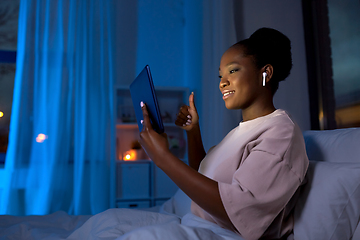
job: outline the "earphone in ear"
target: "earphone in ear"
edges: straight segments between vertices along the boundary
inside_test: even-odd
[[[267,74],[266,72],[263,72],[263,86],[265,87],[266,82],[266,78]]]

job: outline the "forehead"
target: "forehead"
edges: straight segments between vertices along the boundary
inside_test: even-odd
[[[225,67],[234,64],[238,64],[245,65],[243,64],[249,65],[253,65],[254,68],[255,66],[253,59],[251,55],[246,55],[242,46],[232,46],[224,53],[221,59],[220,68],[223,67]]]

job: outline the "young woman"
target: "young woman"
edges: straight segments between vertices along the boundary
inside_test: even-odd
[[[166,136],[158,134],[152,129],[145,104],[142,105],[144,119],[143,128],[140,134],[140,142],[147,153],[157,166],[163,170],[193,201],[191,209],[193,214],[236,232],[246,239],[278,239],[286,237],[292,232],[293,226],[292,211],[297,198],[296,192],[303,181],[308,165],[304,142],[300,129],[285,111],[274,107],[273,97],[278,87],[279,82],[284,80],[289,75],[292,65],[290,40],[276,29],[262,28],[253,33],[251,37],[237,43],[228,49],[222,57],[219,70],[220,80],[219,86],[227,109],[241,109],[243,121],[226,136],[221,142],[206,153],[202,143],[199,122],[199,118],[194,101],[194,93],[189,96],[189,105],[181,108],[175,123],[187,131],[189,159],[189,166],[173,155],[169,150]]]

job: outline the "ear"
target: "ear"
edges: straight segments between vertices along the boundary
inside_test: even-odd
[[[271,64],[267,64],[262,68],[262,72],[266,72],[266,83],[270,83],[269,82],[271,79],[273,75],[273,66]]]

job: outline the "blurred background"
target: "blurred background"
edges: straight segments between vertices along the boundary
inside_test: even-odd
[[[244,1],[240,0],[164,0],[72,1],[0,0],[0,163],[4,169],[5,161],[15,161],[15,155],[6,156],[11,142],[14,153],[22,152],[26,155],[43,155],[44,149],[31,150],[31,141],[48,139],[39,129],[57,122],[58,134],[59,140],[66,155],[77,155],[78,148],[92,149],[100,144],[95,141],[88,145],[87,139],[97,139],[110,148],[100,147],[102,152],[115,152],[115,123],[114,104],[116,96],[111,91],[129,85],[146,64],[151,66],[155,88],[180,88],[195,92],[196,103],[200,116],[205,148],[207,149],[216,144],[234,127],[241,121],[241,111],[226,111],[218,86],[218,67],[222,53],[234,43],[248,37],[257,29],[263,27],[275,28],[289,37],[292,42],[293,68],[287,80],[281,83],[275,98],[275,107],[287,110],[297,122],[302,130],[317,130],[356,127],[360,127],[360,15],[360,2],[351,0],[340,1],[332,0],[275,0],[271,1],[261,0]],[[37,101],[42,95],[32,90],[38,87],[46,92],[46,99],[55,94],[57,89],[64,88],[61,97],[56,100],[67,105],[64,109],[54,110],[49,101]],[[75,109],[81,105],[71,99],[81,96],[83,107],[87,109],[85,115]],[[74,134],[81,118],[87,127],[78,135]],[[54,51],[63,56],[60,61],[53,61]],[[50,70],[45,75],[34,73],[35,69]],[[52,111],[60,116],[54,120],[43,116],[52,115]],[[86,93],[79,93],[76,87],[89,89]],[[83,60],[79,61],[77,52],[84,52]],[[87,134],[86,140],[75,136]],[[100,118],[88,123],[95,115]],[[81,62],[88,68],[83,70]],[[12,131],[15,137],[9,139]],[[75,48],[69,44],[73,40]],[[70,81],[62,81],[69,76]],[[28,129],[28,133],[18,131]],[[45,46],[47,50],[38,50]],[[45,115],[41,109],[47,109]],[[106,126],[103,130],[97,126]],[[92,151],[91,156],[98,154]],[[56,75],[62,76],[57,80]],[[77,86],[80,82],[85,84]]]

